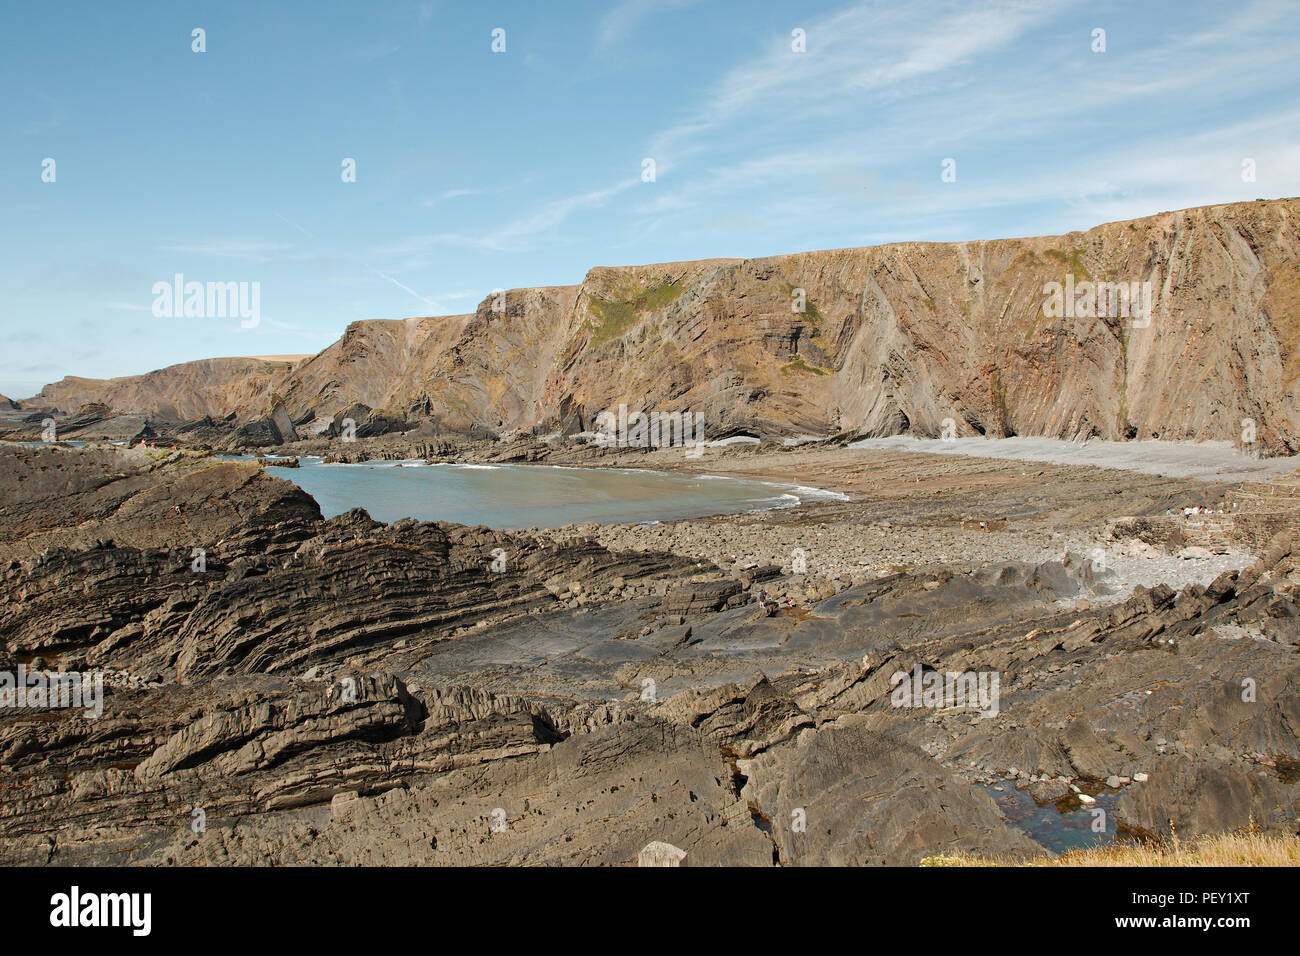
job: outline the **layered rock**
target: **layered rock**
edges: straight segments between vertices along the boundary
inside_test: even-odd
[[[263,408],[269,401],[274,383],[282,379],[295,364],[296,359],[218,358],[186,362],[144,374],[104,380],[69,376],[46,387],[22,404],[28,406],[72,412],[89,403],[101,403],[119,412],[137,414],[183,422],[207,415],[220,419],[232,412]]]
[[[1035,855],[1045,846],[1002,809],[995,795],[1018,789],[1067,813],[1105,799],[1110,829],[1160,836],[1256,826],[1293,833],[1299,819],[1300,576],[1286,536],[1250,567],[1197,586],[1140,588],[1105,607],[1074,599],[1102,574],[1075,559],[964,570],[932,566],[896,571],[778,611],[753,604],[755,588],[791,586],[777,568],[738,574],[660,551],[614,552],[582,536],[557,539],[408,520],[384,526],[355,511],[324,522],[308,497],[251,464],[125,449],[6,448],[3,550],[8,562],[0,582],[0,671],[57,666],[107,673],[102,716],[49,707],[0,708],[0,862],[36,864],[635,864],[649,843],[670,843],[697,865],[913,864],[939,852]],[[900,706],[894,686],[916,671],[998,675],[996,707]],[[493,549],[510,552],[509,573],[492,571]]]
[[[705,417],[707,435],[941,434],[946,421],[961,435],[1241,440],[1248,419],[1261,446],[1273,452],[1300,448],[1300,406],[1292,383],[1300,363],[1297,311],[1300,306],[1300,200],[1286,199],[1187,209],[1059,236],[957,243],[909,243],[748,259],[591,269],[580,286],[513,290],[487,298],[473,315],[356,322],[328,349],[291,367],[216,359],[106,383],[70,380],[47,387],[32,403],[70,410],[94,399],[121,412],[254,420],[268,416],[276,392],[295,422],[332,417],[358,403],[396,421],[462,434],[530,429],[567,432],[591,427],[597,413],[625,403],[634,410],[693,410]],[[1153,300],[1149,324],[1110,308],[1102,318],[1049,313],[1047,287],[1070,283],[1149,283]],[[244,438],[273,444],[270,432]]]

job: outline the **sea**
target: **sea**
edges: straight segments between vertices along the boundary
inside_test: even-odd
[[[267,473],[292,482],[313,496],[327,518],[361,506],[376,520],[390,522],[404,518],[444,521],[502,529],[554,528],[583,523],[648,523],[794,507],[808,500],[842,499],[843,495],[814,488],[712,475],[694,475],[625,468],[580,468],[538,465],[490,464],[430,464],[419,460],[330,463],[306,456],[297,468],[269,468]]]

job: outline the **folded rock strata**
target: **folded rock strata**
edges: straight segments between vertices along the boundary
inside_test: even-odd
[[[422,429],[463,438],[526,430],[569,434],[591,428],[603,409],[693,411],[703,416],[707,437],[912,433],[935,438],[950,420],[958,435],[1192,439],[1240,442],[1244,418],[1254,423],[1258,447],[1274,452],[1300,449],[1300,404],[1291,385],[1300,366],[1296,321],[1300,302],[1300,199],[1281,199],[1185,209],[1058,236],[951,243],[905,243],[777,256],[592,269],[577,286],[518,289],[486,299],[472,315],[353,322],[334,345],[294,363],[216,358],[106,382],[71,377],[46,387],[23,407],[70,413],[97,402],[100,417],[60,425],[74,437],[122,437],[142,422],[108,424],[111,413],[144,416],[154,429],[188,423],[186,440],[260,447],[293,440],[298,431],[337,433],[346,414],[358,435]],[[1070,282],[1149,284],[1153,309],[1149,321],[1104,306],[1098,316],[1045,311],[1049,284]]]
[[[683,849],[693,865],[911,864],[940,851],[1039,854],[1044,846],[999,807],[997,786],[1079,806],[1078,791],[1110,795],[1113,816],[1133,833],[1185,835],[1255,825],[1294,833],[1300,824],[1300,673],[1294,557],[1284,536],[1253,566],[1201,586],[1141,588],[1111,606],[1080,607],[1058,595],[1079,581],[1069,563],[960,572],[917,568],[842,589],[793,614],[762,615],[752,602],[754,582],[667,552],[610,551],[583,537],[566,542],[413,520],[383,526],[357,511],[324,522],[305,496],[250,464],[141,460],[128,451],[9,450],[9,479],[23,491],[0,512],[7,566],[0,588],[1,671],[23,664],[107,670],[103,717],[72,710],[0,710],[0,860],[6,863],[629,864],[654,840]],[[895,706],[894,675],[915,669],[999,674],[998,713]],[[175,498],[184,493],[186,528],[208,551],[207,571],[193,572],[186,545],[163,541]],[[491,548],[512,549],[511,574],[490,572]]]

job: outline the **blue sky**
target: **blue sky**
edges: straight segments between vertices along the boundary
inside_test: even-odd
[[[383,2],[57,3],[10,5],[0,46],[0,217],[0,393],[23,398],[66,373],[107,378],[201,357],[317,352],[355,319],[465,313],[496,287],[579,283],[588,267],[727,256],[754,256],[906,240],[958,240],[1055,233],[1186,206],[1300,194],[1300,22],[1293,0],[1153,3],[1014,2],[766,3],[696,0],[489,3]],[[229,318],[155,318],[153,284],[178,274],[202,282],[260,282],[262,322],[249,330]],[[356,183],[341,182],[343,159],[356,159]],[[192,29],[206,30],[206,53],[192,52]],[[505,29],[506,52],[491,51],[493,29]],[[956,181],[941,181],[944,159],[956,160]],[[806,52],[792,51],[792,30],[805,31]],[[45,158],[55,159],[55,182],[41,181]],[[1242,181],[1245,158],[1255,160],[1256,182]],[[1093,52],[1095,28],[1105,29],[1106,52]],[[655,181],[642,181],[644,159],[655,160]]]

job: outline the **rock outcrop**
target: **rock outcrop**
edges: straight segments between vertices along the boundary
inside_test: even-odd
[[[269,402],[274,383],[280,381],[294,367],[296,359],[216,358],[182,363],[144,374],[104,380],[69,376],[46,387],[22,405],[35,408],[50,408],[69,413],[90,402],[101,403],[119,412],[184,422],[207,415],[218,420],[235,411],[248,418],[260,414]]]
[[[958,435],[1240,440],[1246,426],[1269,452],[1300,450],[1300,400],[1293,386],[1300,359],[1300,199],[1285,199],[1186,209],[1060,236],[956,243],[906,243],[740,260],[728,259],[590,270],[580,286],[521,289],[491,296],[472,315],[355,322],[330,348],[292,366],[224,358],[105,383],[65,378],[28,403],[68,410],[93,399],[120,411],[185,419],[236,414],[242,423],[267,416],[272,391],[281,396],[292,420],[331,419],[357,402],[397,420],[461,435],[527,430],[564,432],[590,428],[598,412],[625,403],[634,410],[693,410],[704,416],[707,437],[902,433],[937,436],[948,422]],[[1128,315],[1104,293],[1100,316],[1049,313],[1048,283],[1150,284],[1151,320]]]
[[[1008,797],[1048,806],[1063,821],[1100,803],[1109,815],[1106,834],[1185,835],[1251,826],[1294,833],[1300,819],[1300,572],[1285,533],[1252,566],[1181,588],[1144,587],[1102,606],[1072,598],[1098,576],[1075,558],[972,569],[913,567],[808,595],[798,607],[757,609],[753,592],[794,578],[766,568],[738,573],[662,550],[614,551],[578,534],[564,539],[409,520],[383,525],[356,510],[325,522],[310,497],[252,464],[144,449],[1,446],[0,672],[59,667],[105,675],[102,716],[46,705],[0,707],[0,862],[11,864],[528,864],[637,865],[654,842],[680,850],[693,865],[913,864],[939,852],[1038,855],[1052,841],[1003,806]],[[984,711],[947,700],[918,707],[897,698],[898,674],[997,675],[999,682]],[[508,574],[491,570],[494,548],[512,554]]]

